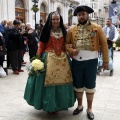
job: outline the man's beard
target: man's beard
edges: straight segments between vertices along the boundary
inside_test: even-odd
[[[78,24],[85,25],[86,24],[88,20],[86,20],[82,22],[78,21],[80,23]]]

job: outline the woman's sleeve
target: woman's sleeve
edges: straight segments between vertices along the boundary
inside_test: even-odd
[[[39,42],[39,44],[37,53],[40,57],[43,52],[44,52],[45,48],[45,43],[43,42]]]

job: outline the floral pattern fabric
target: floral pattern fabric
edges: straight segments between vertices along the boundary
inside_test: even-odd
[[[77,41],[76,45],[79,50],[90,50],[90,48],[91,44],[90,46],[89,34],[87,30],[87,27],[86,27],[82,25],[80,26],[79,24],[78,28],[80,31]]]
[[[72,81],[72,76],[69,63],[67,57],[66,53],[65,52],[61,52],[61,54],[62,55],[58,56],[53,52],[48,52],[46,70],[45,85],[45,86],[49,86],[62,85],[67,83],[71,83]]]

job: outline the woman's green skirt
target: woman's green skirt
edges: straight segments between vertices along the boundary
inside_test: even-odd
[[[40,110],[42,109],[47,112],[53,112],[62,110],[66,110],[70,107],[74,106],[75,100],[74,90],[72,82],[71,84],[70,84],[54,86],[50,86],[44,87],[45,74],[38,74],[40,75],[35,74],[33,75],[28,77],[27,83],[26,86],[24,95],[24,99],[26,100],[28,104],[34,106],[35,109]]]

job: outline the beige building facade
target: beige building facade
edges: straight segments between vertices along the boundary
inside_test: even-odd
[[[31,9],[34,3],[33,4],[32,0],[0,0],[0,21],[2,21],[4,19],[9,20],[7,21],[11,20],[13,21],[14,19],[18,19],[25,23],[31,23],[32,27],[34,27],[35,19],[35,14]],[[36,14],[36,21],[38,24],[40,19],[44,19],[44,21],[46,21],[48,14],[53,11],[57,11],[62,15],[64,22],[65,23],[69,23],[70,21],[72,25],[72,18],[70,16],[70,10],[71,12],[70,4],[74,4],[72,5],[77,6],[78,4],[79,3],[74,0],[39,0],[39,2],[37,4],[39,9],[40,9]],[[73,10],[72,11],[73,13]]]

